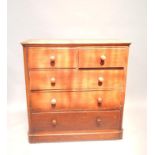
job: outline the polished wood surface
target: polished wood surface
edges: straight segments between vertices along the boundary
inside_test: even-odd
[[[119,88],[124,86],[124,71],[122,70],[117,69],[115,70],[53,70],[43,70],[31,71],[29,72],[30,82],[30,89],[33,90],[41,90],[60,89],[93,89],[112,88]],[[53,83],[50,81],[54,78],[55,79],[55,83]],[[103,78],[103,82],[102,80]]]
[[[122,138],[122,130],[117,130],[113,129],[115,130],[88,130],[70,131],[62,131],[40,132],[35,133],[31,134],[29,134],[29,141],[30,143],[47,142],[55,142],[66,141],[70,141],[93,140],[117,140]]]
[[[70,41],[68,40],[64,41],[56,40],[58,41],[50,40],[31,40],[22,42],[24,54],[24,61],[27,102],[29,130],[28,136],[30,143],[43,142],[68,141],[79,140],[95,140],[122,139],[122,126],[124,103],[125,99],[126,81],[129,48],[130,42],[120,42],[114,41],[108,42],[99,40],[93,41],[81,41],[75,40]]]
[[[28,129],[29,133],[31,129],[31,117],[30,102],[30,97],[29,99],[30,91],[29,77],[28,62],[28,52],[27,47],[23,47],[23,52],[24,64],[25,78],[25,83],[26,93],[27,107],[28,121]]]
[[[127,51],[128,47],[106,47],[102,48],[81,48],[77,51],[79,51],[79,59],[78,65],[79,63],[79,68],[96,68],[113,67],[125,67],[127,64],[128,57],[128,53]]]
[[[70,92],[66,92],[64,91],[60,93],[61,92],[42,92],[38,93],[38,92],[31,93],[30,98],[31,108],[31,112],[35,113],[38,112],[45,112],[58,111],[65,110],[63,111],[78,110],[102,110],[119,109],[122,105],[122,94],[120,90],[111,90],[113,91],[108,90],[106,91],[90,91]]]
[[[77,67],[77,50],[73,48],[60,48],[42,47],[43,48],[37,47],[29,47],[28,60],[28,64],[29,68],[51,68],[49,69],[58,68],[73,68]],[[50,60],[53,58],[55,60]]]
[[[42,113],[32,114],[32,127],[31,132],[33,133],[43,131],[53,131],[72,130],[86,130],[93,129],[91,130],[99,129],[97,130],[104,129],[120,129],[120,112],[118,111],[109,111],[103,112],[97,111],[99,112],[80,112],[54,113]]]
[[[31,39],[32,40],[29,40],[21,42],[22,45],[25,46],[30,46],[32,47],[33,45],[42,46],[42,45],[44,46],[51,45],[49,46],[58,45],[60,47],[62,45],[69,46],[74,45],[74,46],[76,45],[81,46],[85,45],[83,46],[101,46],[99,45],[106,46],[129,46],[131,44],[130,41],[118,40],[100,40],[102,39],[95,40],[89,39],[85,40],[87,39],[79,40],[45,40],[39,39],[35,40]]]

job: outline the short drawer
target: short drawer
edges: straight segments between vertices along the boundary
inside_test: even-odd
[[[128,53],[128,48],[126,47],[122,48],[124,47],[119,48],[119,47],[106,47],[104,48],[80,48],[79,51],[79,68],[96,68],[113,67],[126,67],[127,63]]]
[[[106,91],[88,91],[82,92],[84,91],[78,92],[34,92],[30,94],[30,106],[31,112],[47,112],[54,111],[67,110],[65,111],[74,110],[105,110],[120,109],[120,108],[123,104],[123,95],[121,91],[117,90],[108,90]]]
[[[121,115],[120,111],[109,111],[101,112],[97,111],[94,111],[90,112],[73,112],[63,113],[65,112],[59,113],[48,113],[32,114],[31,119],[31,132],[51,131],[71,130],[83,130],[98,129],[96,130],[103,129],[120,129],[120,121]]]
[[[77,88],[81,86],[82,86],[82,82],[81,84],[79,80],[78,82],[78,73],[77,71],[69,70],[47,70],[41,71],[36,70],[38,71],[31,71],[29,72],[30,80],[30,89],[33,90],[48,90],[53,89],[51,90],[60,89],[66,89]]]
[[[57,70],[51,71],[53,70],[35,71],[31,71],[29,72],[30,80],[30,89],[33,90],[43,90],[66,89],[91,89],[116,88],[120,88],[124,87],[124,70],[118,70],[120,69],[116,70],[78,70],[80,71],[72,70]]]
[[[77,65],[77,51],[73,48],[60,48],[42,47],[29,47],[28,50],[28,67],[31,68],[75,68]]]

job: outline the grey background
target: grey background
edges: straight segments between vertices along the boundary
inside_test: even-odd
[[[131,143],[135,143],[139,149],[137,149],[136,155],[140,155],[145,154],[145,145],[146,115],[145,117],[146,109],[146,0],[71,0],[12,0],[8,0],[8,126],[10,130],[10,138],[14,140],[14,130],[15,125],[18,126],[18,121],[23,123],[27,119],[26,112],[25,84],[22,47],[19,42],[29,39],[104,39],[110,39],[129,40],[132,44],[130,48],[127,84],[126,99],[124,119],[124,126],[126,129],[126,136],[129,133],[132,138]],[[26,132],[27,125],[24,123],[23,128],[24,132],[21,136]],[[10,141],[10,148],[15,149],[17,144],[12,145]],[[24,121],[18,119],[23,117]],[[20,132],[19,128],[15,128],[19,132]],[[134,141],[134,133],[136,138]],[[132,147],[134,154],[134,146]],[[136,134],[140,136],[138,138]],[[16,154],[18,154],[17,150]]]

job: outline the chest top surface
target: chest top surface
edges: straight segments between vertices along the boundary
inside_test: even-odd
[[[82,39],[84,40],[41,40],[37,39],[35,40],[29,40],[21,42],[22,45],[24,46],[29,45],[27,46],[32,45],[62,45],[60,44],[65,45],[108,45],[111,46],[109,45],[113,46],[111,45],[118,46],[129,46],[131,43],[129,41],[115,40],[89,40],[91,39],[87,40]]]

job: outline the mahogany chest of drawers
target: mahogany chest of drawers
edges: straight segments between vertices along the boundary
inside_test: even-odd
[[[23,42],[24,60],[26,85],[27,103],[29,126],[28,136],[31,143],[38,142],[66,141],[83,140],[97,140],[118,139],[122,139],[122,123],[124,102],[125,98],[126,80],[128,56],[129,47],[130,43],[126,42],[120,42],[88,41],[71,41],[33,40]]]

